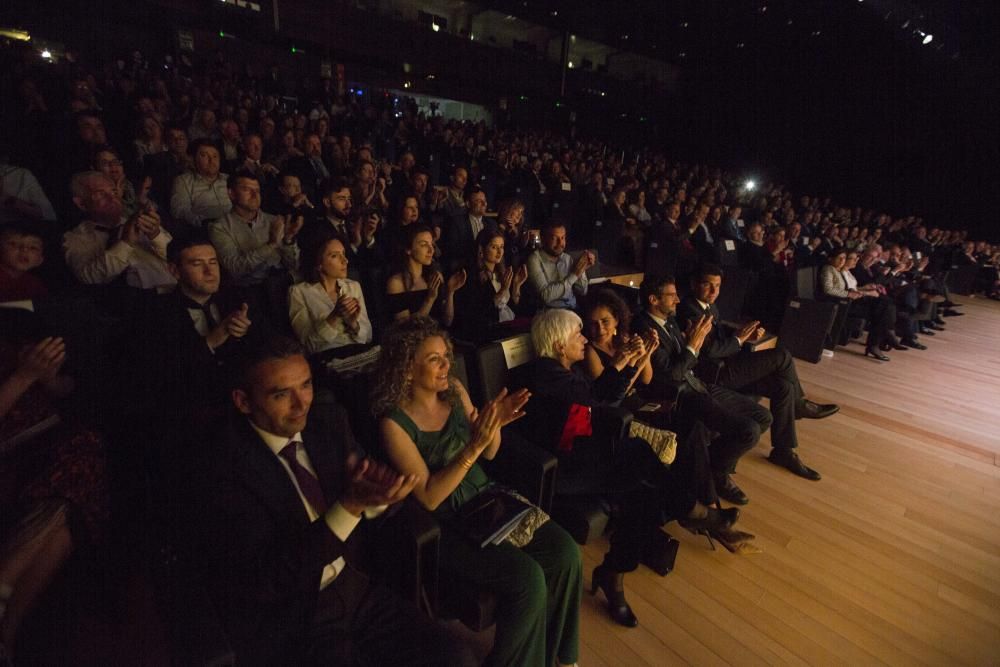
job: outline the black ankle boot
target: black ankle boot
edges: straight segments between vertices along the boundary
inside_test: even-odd
[[[598,588],[602,590],[607,600],[609,613],[613,620],[620,625],[627,627],[636,627],[639,622],[625,599],[623,583],[624,573],[607,570],[603,564],[593,570],[591,585],[591,595],[595,595]]]

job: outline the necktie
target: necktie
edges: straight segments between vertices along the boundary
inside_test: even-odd
[[[213,302],[211,298],[203,304],[199,303],[192,299],[185,297],[185,305],[190,310],[200,310],[205,316],[207,320],[209,329],[214,328],[218,323],[213,314],[211,307]]]
[[[297,460],[297,452],[301,442],[292,440],[278,453],[287,462],[293,473],[303,495],[307,501],[318,514],[324,514],[327,509],[327,503],[323,491],[317,478]]]

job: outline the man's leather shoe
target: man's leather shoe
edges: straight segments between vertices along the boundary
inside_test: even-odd
[[[905,340],[901,343],[905,346],[915,349],[922,350],[926,350],[927,348],[926,346],[920,343],[915,340]]]
[[[716,492],[719,497],[731,503],[738,505],[747,505],[749,501],[748,497],[732,480],[728,474],[715,480]]]
[[[959,305],[949,300],[945,300],[941,305],[945,308],[951,309]]]
[[[945,317],[951,317],[962,316],[965,314],[952,309],[945,309],[941,314]]]
[[[932,321],[933,324],[944,327],[943,326],[946,324],[944,320],[939,316],[933,320]]]
[[[796,475],[813,481],[817,481],[821,479],[821,475],[816,471],[803,464],[793,449],[779,449],[773,448],[767,459],[771,462],[785,468]]]
[[[935,337],[935,333],[925,326],[921,326],[919,329],[919,334],[924,335],[931,337]]]
[[[835,404],[819,404],[803,398],[796,406],[796,419],[808,418],[809,419],[821,419],[829,416],[839,411],[839,406]]]

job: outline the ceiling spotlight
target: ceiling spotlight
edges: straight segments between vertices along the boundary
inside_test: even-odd
[[[40,55],[44,59],[51,59],[52,55],[50,51],[46,49],[42,51]]]
[[[434,32],[439,32],[440,30],[440,26],[436,22],[432,22],[431,27]]]
[[[923,45],[927,45],[931,43],[933,40],[933,36],[932,34],[928,34],[923,38],[922,43]]]
[[[751,191],[755,190],[756,186],[756,185],[755,181],[751,179],[752,180],[747,180],[744,185],[744,189],[747,191]]]

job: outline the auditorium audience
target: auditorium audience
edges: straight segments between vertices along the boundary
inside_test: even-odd
[[[819,266],[819,296],[850,300],[850,316],[867,320],[866,355],[886,362],[886,350],[926,349],[917,336],[932,336],[959,312],[947,289],[949,271],[975,271],[974,289],[1000,299],[1000,248],[917,218],[846,206],[769,183],[749,193],[729,171],[673,161],[654,145],[628,159],[615,145],[571,134],[423,116],[407,98],[338,96],[328,80],[303,107],[285,105],[314,82],[286,79],[276,66],[266,78],[244,75],[222,54],[204,63],[103,71],[84,61],[15,70],[26,133],[42,143],[4,136],[0,161],[0,300],[44,300],[49,291],[95,302],[106,316],[100,297],[119,285],[168,292],[133,312],[139,334],[115,361],[135,383],[134,412],[154,416],[135,431],[203,416],[233,403],[236,426],[196,454],[215,460],[200,496],[221,512],[197,522],[233,542],[209,544],[204,556],[218,575],[217,601],[240,657],[300,655],[327,663],[353,650],[407,664],[461,664],[426,620],[343,565],[348,532],[336,521],[306,523],[326,514],[308,500],[297,473],[270,447],[272,426],[287,440],[304,428],[311,401],[300,356],[379,341],[383,314],[394,320],[380,363],[397,387],[379,386],[389,456],[404,474],[346,457],[357,449],[350,432],[338,427],[317,471],[335,499],[400,500],[409,485],[424,506],[457,507],[467,480],[488,483],[466,455],[494,455],[500,442],[479,432],[519,413],[508,396],[474,410],[464,389],[449,377],[447,327],[467,341],[494,339],[519,315],[560,326],[535,344],[541,357],[531,405],[547,405],[539,431],[566,428],[572,408],[652,402],[670,407],[670,428],[680,433],[678,458],[668,471],[635,442],[616,452],[581,435],[568,449],[553,445],[559,459],[557,493],[606,491],[596,473],[647,481],[658,497],[619,523],[591,585],[604,591],[614,621],[634,625],[620,575],[635,568],[651,535],[667,517],[719,538],[744,539],[713,505],[717,496],[742,505],[748,499],[731,478],[739,458],[771,427],[771,461],[811,480],[820,476],[796,457],[796,417],[823,417],[836,409],[806,400],[788,353],[740,351],[762,334],[755,321],[731,331],[718,320],[718,269],[696,270],[719,260],[723,241],[734,241],[749,279],[746,313],[770,326],[780,321],[797,271]],[[562,551],[543,567],[565,568],[558,592],[524,551],[503,544],[496,559],[474,551],[445,529],[443,560],[467,583],[502,582],[500,620],[491,661],[524,664],[572,663],[577,657],[578,553],[551,520],[535,536],[552,536]],[[11,545],[36,545],[44,555],[19,566],[0,555],[1,639],[9,651],[36,579],[44,587],[72,548],[100,533],[96,519],[76,534],[74,503],[100,502],[104,471],[95,463],[92,496],[47,501]],[[597,256],[584,248],[611,241],[603,264],[646,271],[638,316],[607,291],[584,302]],[[47,339],[21,370],[13,356],[3,387],[24,399],[63,364],[54,339]],[[304,511],[272,514],[252,493],[226,494],[254,487],[233,465],[237,454],[260,460],[276,493],[298,492]],[[251,360],[231,401],[225,397],[226,376],[271,333],[272,327],[294,331],[306,349],[285,344]],[[40,222],[57,220],[67,272],[52,253],[38,276],[50,230]],[[448,454],[421,450],[446,425]],[[99,456],[100,440],[85,430],[79,456]],[[266,384],[293,380],[274,409]],[[530,615],[506,598],[517,591],[530,596]],[[709,361],[722,363],[712,383],[698,379]],[[678,310],[677,284],[669,274],[694,290]],[[586,346],[573,311],[584,312],[591,340]],[[338,594],[350,601],[348,616],[335,618]],[[336,408],[321,418],[341,427],[347,420]],[[426,476],[455,482],[446,492]],[[754,402],[758,394],[770,398],[769,410]],[[297,460],[312,458],[308,439]],[[488,208],[499,201],[495,224]]]

